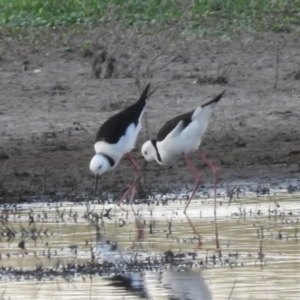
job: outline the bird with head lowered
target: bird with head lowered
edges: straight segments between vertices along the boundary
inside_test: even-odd
[[[207,128],[209,120],[213,112],[215,106],[224,95],[225,90],[213,99],[191,111],[180,115],[166,122],[159,131],[156,139],[149,140],[144,143],[141,149],[142,154],[147,161],[151,161],[156,160],[159,165],[172,165],[183,155],[186,163],[195,177],[196,184],[187,204],[184,211],[185,213],[201,181],[200,177],[187,155],[192,152],[196,151],[200,145],[204,134]],[[198,153],[201,159],[206,162],[213,172],[216,180],[217,170],[215,166],[206,158],[204,154]]]
[[[146,101],[150,84],[150,82],[145,88],[138,101],[110,118],[103,123],[97,132],[94,146],[96,154],[92,159],[89,166],[92,173],[96,175],[94,192],[96,195],[97,189],[98,178],[105,173],[112,170],[117,167],[121,159],[124,155],[131,163],[136,173],[136,177],[134,181],[118,202],[118,205],[125,199],[130,192],[132,193],[131,201],[132,201],[136,188],[141,178],[141,174],[139,166],[133,159],[130,154],[130,151],[134,148],[137,137],[141,127],[142,117],[146,107]]]

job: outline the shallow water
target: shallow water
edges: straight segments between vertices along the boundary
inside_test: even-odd
[[[185,201],[181,200],[169,201],[166,206],[155,200],[151,205],[134,205],[136,217],[128,206],[128,213],[112,205],[91,204],[93,202],[75,203],[42,203],[20,204],[13,206],[1,206],[0,252],[1,256],[0,293],[3,299],[84,299],[168,299],[174,295],[179,299],[211,299],[300,299],[300,194],[255,195],[248,192],[248,196],[235,197],[231,203],[225,195],[217,198],[218,233],[221,252],[216,251],[213,211],[213,198],[202,197],[192,201],[186,216],[183,212]],[[114,263],[151,260],[161,262],[168,250],[177,255],[182,254],[182,258],[171,263],[162,263],[156,268],[141,268],[130,278],[136,283],[134,288],[109,280],[116,271],[99,275],[77,271],[67,275],[62,270],[69,263],[76,265],[107,261]],[[18,269],[27,270],[35,268],[40,265],[44,270],[56,269],[57,273],[43,275],[17,273]],[[109,251],[112,242],[118,242],[118,248],[114,252]],[[104,209],[112,208],[108,216],[99,217]]]

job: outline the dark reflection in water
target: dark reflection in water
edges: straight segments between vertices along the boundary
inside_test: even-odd
[[[165,255],[161,262],[157,261],[153,261],[154,265],[148,258],[149,265],[137,263],[136,269],[143,268],[147,269],[152,268],[159,271],[153,272],[144,270],[140,272],[126,271],[131,262],[136,260],[136,253],[130,252],[124,252],[120,246],[111,242],[98,232],[97,235],[97,250],[99,262],[103,259],[115,264],[116,269],[113,271],[117,273],[107,280],[111,281],[110,285],[119,288],[123,288],[127,294],[131,294],[139,297],[142,299],[155,299],[155,295],[167,295],[167,299],[180,300],[208,300],[212,299],[211,294],[201,275],[200,270],[185,269],[181,263],[172,265],[166,262],[168,257],[172,256],[171,260],[174,264],[174,255],[169,251]]]
[[[124,274],[117,274],[108,280],[112,282],[108,285],[118,288],[123,288],[127,294],[131,294],[137,296],[142,299],[147,299],[148,297],[146,292],[145,285],[142,274],[135,274],[131,273],[126,275]]]
[[[189,299],[207,300],[212,299],[211,294],[208,288],[199,271],[189,270],[179,271],[171,270],[163,271],[159,277],[161,284],[162,288],[170,290],[171,296],[172,294],[172,299],[188,300]]]
[[[143,274],[116,275],[109,279],[111,281],[110,285],[119,288],[123,288],[127,294],[131,294],[137,296],[142,299],[154,299],[158,295],[167,295],[166,299],[181,300],[208,300],[212,299],[211,294],[199,271],[190,270],[178,271],[170,269],[171,270],[166,270],[156,273],[147,272]]]

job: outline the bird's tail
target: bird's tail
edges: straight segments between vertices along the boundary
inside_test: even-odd
[[[193,114],[193,119],[198,119],[200,122],[202,127],[203,132],[202,135],[204,133],[208,124],[210,116],[212,115],[214,108],[215,104],[220,100],[225,92],[224,90],[223,92],[216,96],[215,98],[204,104],[200,107],[200,106],[196,108],[195,112]]]
[[[140,97],[138,101],[138,103],[142,103],[140,102],[144,103],[146,100],[148,95],[148,91],[150,86],[150,83],[148,83],[148,84],[145,88]]]
[[[219,94],[213,99],[206,103],[201,106],[203,108],[210,105],[210,104],[217,103],[223,96],[226,91],[225,90]]]

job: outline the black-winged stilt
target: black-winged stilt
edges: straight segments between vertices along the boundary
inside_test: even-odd
[[[141,122],[142,116],[145,110],[147,96],[150,84],[150,82],[145,88],[138,101],[124,110],[111,117],[106,121],[102,125],[97,132],[94,146],[96,154],[92,159],[90,163],[90,171],[96,175],[95,186],[95,195],[97,190],[97,184],[99,176],[115,168],[119,163],[124,154],[129,160],[133,166],[136,173],[136,177],[133,183],[118,202],[118,206],[123,201],[130,192],[132,193],[131,202],[134,195],[135,189],[141,178],[140,168],[130,155],[130,151],[134,148],[137,137],[141,127]]]
[[[173,165],[182,154],[188,166],[195,177],[196,183],[189,200],[184,210],[185,213],[201,181],[201,179],[187,155],[191,152],[197,150],[201,143],[202,137],[205,132],[211,115],[215,105],[222,97],[225,92],[225,90],[212,100],[198,107],[194,110],[176,117],[166,122],[164,126],[159,131],[156,140],[154,139],[145,142],[142,147],[141,151],[144,158],[148,161],[156,160],[160,165]],[[211,169],[214,174],[216,181],[217,172],[218,172],[216,168],[202,153],[198,153],[200,157]]]

